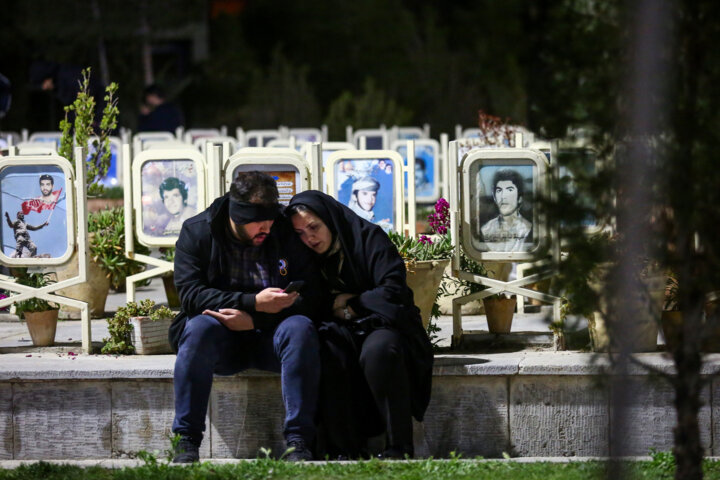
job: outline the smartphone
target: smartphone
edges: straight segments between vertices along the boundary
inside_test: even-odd
[[[289,293],[296,292],[300,290],[304,287],[305,282],[303,281],[292,281],[284,288],[284,293]]]

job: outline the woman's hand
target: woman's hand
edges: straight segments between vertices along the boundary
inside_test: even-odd
[[[332,309],[335,310],[344,308],[347,304],[348,300],[356,296],[356,295],[348,293],[341,293],[336,296],[334,300]]]
[[[356,317],[356,314],[349,305],[347,305],[348,300],[349,300],[357,295],[347,293],[343,293],[336,296],[333,303],[333,316],[339,319],[344,320],[350,320]],[[348,313],[350,318],[346,315],[346,311]]]

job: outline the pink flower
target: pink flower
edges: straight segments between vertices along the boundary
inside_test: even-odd
[[[421,235],[419,239],[419,242],[423,244],[428,244],[428,245],[433,243],[430,237],[429,237],[425,235]]]

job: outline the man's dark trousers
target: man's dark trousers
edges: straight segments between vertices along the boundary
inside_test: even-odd
[[[314,419],[316,411],[320,370],[319,344],[316,330],[311,320],[305,316],[295,315],[286,318],[273,330],[231,331],[215,318],[207,315],[198,315],[188,320],[181,338],[174,371],[175,415],[172,432],[190,436],[200,441],[205,427],[205,419],[214,374],[229,375],[251,368],[255,368],[280,373],[283,399],[286,413],[284,431],[286,441],[302,440],[309,443],[315,435]]]

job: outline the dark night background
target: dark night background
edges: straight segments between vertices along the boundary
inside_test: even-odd
[[[147,0],[3,0],[3,27],[0,31],[0,70],[13,84],[13,108],[0,123],[0,130],[56,130],[62,110],[51,95],[30,84],[28,72],[33,61],[42,60],[92,67],[95,79],[119,82],[121,125],[135,128],[142,89],[149,78],[165,86],[171,99],[184,109],[187,127],[212,127],[275,128],[281,124],[293,127],[318,127],[323,123],[329,124],[331,141],[342,139],[347,123],[357,128],[430,123],[433,137],[452,131],[455,124],[476,127],[479,108],[547,136],[563,134],[567,125],[585,123],[591,114],[586,104],[578,107],[579,99],[592,98],[594,90],[609,95],[614,87],[604,80],[618,56],[615,48],[617,20],[613,2],[578,1],[463,0],[444,2],[433,0],[369,0],[357,2],[342,0],[179,0],[175,1]],[[100,62],[104,48],[107,68],[105,80]]]

